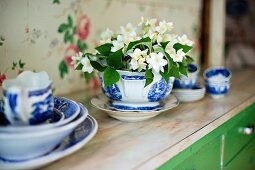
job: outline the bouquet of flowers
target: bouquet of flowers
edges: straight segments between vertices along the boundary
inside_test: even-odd
[[[145,78],[145,87],[152,82],[155,74],[160,74],[167,83],[170,77],[180,78],[180,74],[187,75],[187,64],[193,61],[193,59],[187,55],[192,48],[192,41],[189,40],[186,35],[179,36],[170,32],[173,30],[173,22],[159,21],[156,19],[146,19],[142,17],[140,22],[136,27],[129,23],[125,26],[121,26],[118,32],[116,33],[107,28],[105,32],[101,32],[101,37],[100,44],[102,45],[95,47],[96,51],[94,54],[88,53],[80,53],[72,57],[72,63],[76,70],[81,70],[84,72],[85,78],[89,78],[95,69],[102,73],[105,87],[114,84],[119,81],[120,76],[117,70],[123,70],[133,72],[144,72]]]

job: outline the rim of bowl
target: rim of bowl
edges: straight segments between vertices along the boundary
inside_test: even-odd
[[[172,92],[177,93],[193,93],[191,92],[195,93],[193,92],[197,93],[201,91],[205,91],[205,87],[203,86],[202,88],[196,89],[179,89],[175,88],[177,89],[172,89]]]
[[[230,71],[231,70],[223,66],[213,66],[208,68],[203,72],[203,76],[205,80],[209,79],[206,77],[206,73],[212,70],[213,69],[225,69],[229,72],[229,76],[227,78],[226,76],[224,80],[229,80],[232,76],[232,72]]]
[[[121,75],[122,75],[126,74],[132,76],[145,76],[145,72],[133,72],[125,70],[115,70]]]
[[[191,76],[196,76],[200,70],[200,68],[198,64],[193,63],[189,63],[188,65],[192,65],[196,66],[197,70],[194,72],[189,72],[187,73]]]
[[[3,139],[17,139],[37,137],[41,137],[51,135],[65,131],[66,131],[75,127],[79,124],[86,119],[88,111],[87,108],[82,105],[79,104],[80,107],[83,107],[84,111],[81,116],[76,120],[68,124],[61,126],[53,128],[50,130],[48,129],[43,131],[37,132],[39,131],[32,131],[21,133],[20,132],[16,133],[11,133],[1,132],[0,135],[0,140]]]

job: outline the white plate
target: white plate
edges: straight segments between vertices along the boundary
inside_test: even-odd
[[[104,111],[110,116],[116,119],[127,122],[133,122],[142,121],[156,116],[163,112],[178,106],[179,102],[177,98],[173,95],[171,94],[164,100],[160,103],[162,107],[158,110],[154,111],[141,111],[137,112],[133,111],[124,111],[126,112],[114,110],[110,108],[110,101],[105,95],[101,94],[97,96],[93,98],[92,98],[91,102],[92,106],[100,110]]]
[[[0,169],[7,170],[5,169],[11,170],[32,169],[38,168],[48,164],[66,156],[76,151],[82,147],[95,136],[96,133],[98,128],[98,125],[96,121],[92,116],[88,115],[88,116],[82,123],[78,125],[70,135],[55,149],[46,155],[37,158],[24,161],[6,161],[0,158]]]

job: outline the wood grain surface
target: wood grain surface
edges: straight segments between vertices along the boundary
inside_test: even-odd
[[[91,115],[98,121],[99,129],[95,137],[86,145],[83,148],[71,155],[42,168],[46,170],[54,170],[58,169],[65,170],[102,170],[119,170],[142,169],[146,170],[151,169],[155,169],[175,155],[189,146],[216,128],[255,101],[255,71],[250,70],[234,72],[231,81],[231,85],[229,93],[223,98],[216,100],[207,95],[204,99],[193,103],[180,104],[178,107],[163,113],[156,117],[143,122],[129,123],[121,122],[112,118],[108,117],[106,113],[96,110],[89,105],[89,94],[82,92],[65,96],[85,104],[88,108]]]

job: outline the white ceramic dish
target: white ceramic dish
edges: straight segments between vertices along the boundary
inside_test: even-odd
[[[77,118],[71,122],[65,125],[48,130],[40,131],[31,131],[24,133],[8,133],[0,132],[0,155],[3,159],[13,161],[20,161],[35,158],[43,155],[48,153],[62,141],[66,137],[72,132],[75,127],[85,120],[88,111],[85,107],[81,106],[81,111]]]
[[[127,122],[133,122],[142,121],[156,116],[163,112],[171,109],[177,106],[178,106],[179,102],[177,98],[173,95],[171,94],[164,100],[160,103],[161,107],[159,110],[153,111],[141,111],[137,112],[133,111],[119,111],[111,109],[110,104],[110,100],[102,94],[101,94],[97,96],[93,98],[92,98],[91,102],[92,106],[98,109],[106,112],[109,116],[122,121]]]
[[[205,96],[205,87],[198,87],[194,89],[173,89],[172,92],[180,101],[181,102],[192,102],[200,100]]]
[[[17,133],[17,132],[22,133],[33,131],[36,132],[44,130],[53,128],[64,125],[70,122],[78,116],[80,112],[80,108],[78,104],[70,99],[58,97],[55,97],[54,100],[54,109],[55,109],[64,114],[64,120],[59,121],[54,123],[43,124],[26,126],[9,126],[11,125],[5,126],[1,126],[1,123],[0,126],[0,132],[4,132]],[[0,106],[0,108],[0,114],[2,111]]]
[[[4,161],[4,160],[0,158],[0,169],[3,170],[15,170],[34,169],[39,168],[55,161],[71,154],[78,150],[82,147],[94,137],[97,131],[98,127],[98,125],[95,119],[89,115],[85,120],[78,125],[68,137],[64,139],[60,145],[55,149],[46,155],[41,156],[41,157],[25,161],[16,162]]]

